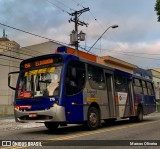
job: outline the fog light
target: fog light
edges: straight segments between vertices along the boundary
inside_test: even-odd
[[[56,107],[58,105],[55,103],[54,102],[53,107]]]

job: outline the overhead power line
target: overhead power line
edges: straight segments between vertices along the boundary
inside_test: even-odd
[[[71,0],[77,4],[77,6],[82,6],[80,7],[85,8],[82,4],[77,2],[76,0]]]
[[[0,22],[0,25],[13,29],[18,31],[23,32],[27,34],[31,34],[30,35],[38,37],[44,39],[48,40],[48,41],[56,43],[65,45],[69,46],[69,44],[62,42],[51,39],[40,35],[29,32],[24,30],[20,29],[7,25]]]
[[[48,0],[46,0],[47,2],[53,5],[59,9],[63,12],[67,12],[65,13],[70,14],[69,12],[63,9],[54,3]]]
[[[15,48],[12,48],[6,45],[0,44],[2,46],[7,48],[10,48],[10,49],[4,49],[4,52],[7,52],[7,51],[13,52],[14,53],[25,55],[30,57],[31,56],[31,57],[35,57],[35,52],[37,54],[39,53],[39,54],[46,54],[41,52],[35,51],[35,50],[33,51],[33,49],[30,49],[26,47],[20,47],[29,50],[30,51],[29,53],[31,53],[32,55],[28,54],[23,51],[23,52],[20,52],[20,51],[14,51],[15,50]],[[19,49],[20,50],[20,49]],[[28,52],[28,51],[27,51]],[[31,53],[32,52],[32,53]],[[34,53],[33,53],[34,52]]]
[[[107,52],[113,51],[114,52],[119,52],[126,53],[139,54],[152,55],[156,55],[154,56],[160,55],[160,54],[147,53],[133,52],[121,51],[113,50],[101,49],[103,50],[107,50]],[[99,50],[99,48],[95,47],[92,48],[95,49]],[[80,45],[80,46],[82,49],[84,45]],[[88,48],[90,48],[90,46],[85,46]],[[86,49],[86,51],[87,51],[87,50]],[[89,53],[90,53],[90,52],[89,51]]]
[[[16,57],[3,54],[0,54],[0,56],[2,56],[11,58],[19,60],[23,60],[25,59],[18,58]]]
[[[35,36],[48,40],[51,42],[55,42],[61,44],[63,44],[69,46],[68,44],[61,42],[50,39],[46,37],[45,37],[35,34],[22,30],[11,26],[6,25],[2,23],[0,23],[0,25],[5,26],[9,28],[11,28],[25,33]],[[160,59],[146,57],[131,55],[130,55],[123,53],[121,52],[123,51],[117,51],[122,53],[119,53],[120,54],[131,56],[139,57],[149,59],[160,60]],[[6,55],[4,54],[0,54],[0,56],[10,57],[11,58],[21,60],[25,60],[23,59],[11,56]],[[112,50],[106,52],[111,52],[116,53],[116,51],[110,51]],[[95,48],[93,49],[97,49],[99,48]],[[152,55],[151,53],[150,55]]]
[[[0,57],[0,60],[4,60],[14,62],[19,63],[21,62],[16,61],[3,58]]]
[[[146,57],[135,55],[128,54],[121,52],[123,53],[114,51],[110,51],[108,52],[115,53],[129,56],[142,58],[146,59],[159,60],[160,60],[160,59],[156,58]]]
[[[127,54],[129,52],[118,51],[110,50],[106,51],[106,49],[101,49],[107,52],[115,53],[119,54],[124,55],[135,57],[143,58],[147,59],[160,60],[160,59],[156,58],[147,57],[139,56],[135,55]],[[83,49],[85,49],[81,46],[78,46]],[[100,49],[98,48],[92,48],[95,49]],[[89,48],[90,48],[90,46],[86,46]],[[87,49],[86,51],[88,51]],[[90,52],[89,51],[89,53],[90,53]],[[92,53],[91,52],[91,54],[92,54]],[[133,54],[134,54],[134,53],[133,52]],[[138,53],[137,52],[137,54],[138,54]],[[156,54],[155,53],[155,55],[156,55]]]
[[[20,47],[22,50],[22,48],[28,50],[34,54],[34,53],[38,54],[36,53],[43,54],[47,54],[45,53],[44,53],[37,51],[33,49],[31,49],[27,47]]]
[[[79,2],[75,1],[77,0],[71,0],[74,1],[77,5],[78,6],[82,6],[80,7],[85,8],[85,6],[84,6]],[[91,11],[90,9],[89,12],[94,19],[96,21],[97,21],[96,17],[94,15]],[[87,7],[89,7],[88,5]]]
[[[48,40],[48,41],[57,43],[69,46],[69,44],[58,41],[45,37],[32,33],[28,32],[29,31],[25,31],[21,29],[20,29],[7,25],[0,22],[0,25],[10,28],[12,28],[12,29],[20,31],[25,33],[28,34],[41,38]],[[149,59],[160,60],[160,59],[145,57],[140,56],[130,55],[126,54],[121,51],[117,51],[122,53],[117,53],[120,54],[131,56],[144,58]],[[19,58],[7,55],[3,54],[0,54],[0,56],[10,57],[11,58],[19,60],[25,60],[20,58]],[[112,50],[106,52],[111,52],[116,53],[116,51],[110,51]],[[22,47],[28,49],[30,48]],[[97,49],[99,48],[95,48],[93,49]],[[143,53],[142,53],[140,54],[145,54]],[[152,54],[151,54],[149,55],[154,55]]]
[[[137,54],[140,55],[138,54],[150,55],[154,55],[155,56],[160,55],[160,54],[147,53],[134,52],[131,52],[121,51],[109,50],[110,51],[120,52],[127,53]]]
[[[86,52],[89,50],[85,50],[87,49],[79,45],[79,49],[80,48]],[[99,56],[91,52],[88,52],[93,55],[97,56]],[[88,46],[87,45],[87,47],[88,47]]]
[[[58,0],[56,0],[57,2],[65,6],[66,7],[67,7],[72,11],[76,11],[64,3]]]
[[[4,52],[5,52],[9,51],[14,53],[21,54],[28,56],[35,57],[32,55],[28,54],[17,51],[13,51],[13,48],[12,50],[10,49],[5,49]],[[1,44],[0,45],[7,48],[11,48],[11,47]]]

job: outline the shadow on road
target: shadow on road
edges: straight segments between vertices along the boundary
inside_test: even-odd
[[[60,127],[56,130],[54,131],[50,131],[46,128],[42,129],[36,128],[35,130],[31,129],[33,130],[28,130],[22,133],[25,134],[38,134],[36,135],[40,134],[55,135],[65,135],[72,134],[80,132],[87,132],[90,130],[86,130],[83,125],[79,125],[81,124],[77,125],[69,125],[64,127]],[[113,128],[118,126],[122,126],[122,125],[124,126],[130,124],[138,124],[138,122],[132,122],[128,119],[124,119],[122,120],[118,120],[114,122],[110,123],[106,123],[102,122],[102,125],[97,129],[100,130],[107,128]],[[139,122],[141,123],[153,121],[155,121],[155,119],[149,118],[146,119],[145,118],[143,122]],[[43,128],[42,126],[41,128]]]

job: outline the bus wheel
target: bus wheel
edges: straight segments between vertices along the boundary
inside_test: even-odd
[[[90,107],[88,111],[87,124],[86,125],[88,129],[93,130],[97,129],[100,123],[100,115],[99,110],[95,107]]]
[[[60,123],[50,122],[46,122],[44,123],[47,129],[48,128],[50,130],[56,130],[58,128],[59,124]]]
[[[143,121],[143,109],[140,107],[138,107],[138,114],[136,118],[137,121],[139,122]]]
[[[137,116],[130,117],[130,121],[133,122],[139,122],[143,121],[143,109],[140,107],[138,107],[137,112]]]

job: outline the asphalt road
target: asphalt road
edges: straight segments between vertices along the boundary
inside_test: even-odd
[[[150,149],[156,148],[160,148],[160,146],[156,146],[156,143],[160,144],[160,113],[156,113],[145,117],[143,122],[139,123],[135,123],[131,122],[127,119],[118,121],[111,125],[107,125],[103,123],[101,127],[94,131],[86,131],[82,125],[73,125],[66,127],[59,127],[56,131],[52,131],[47,130],[44,126],[40,126],[35,128],[11,129],[0,130],[0,140],[19,140],[25,143],[25,140],[29,140],[37,142],[38,141],[42,142],[43,148],[47,149],[48,148],[52,148],[56,149],[65,148],[90,148],[94,149],[99,148],[115,148],[119,149],[138,148],[152,148]],[[38,147],[19,147],[15,146],[14,149],[23,148],[40,148]],[[135,146],[130,145],[134,142],[135,143],[139,143],[139,146],[135,145]],[[12,147],[7,147],[8,149],[14,148]],[[55,146],[55,142],[56,144],[58,146]],[[130,141],[123,141],[128,140]]]

